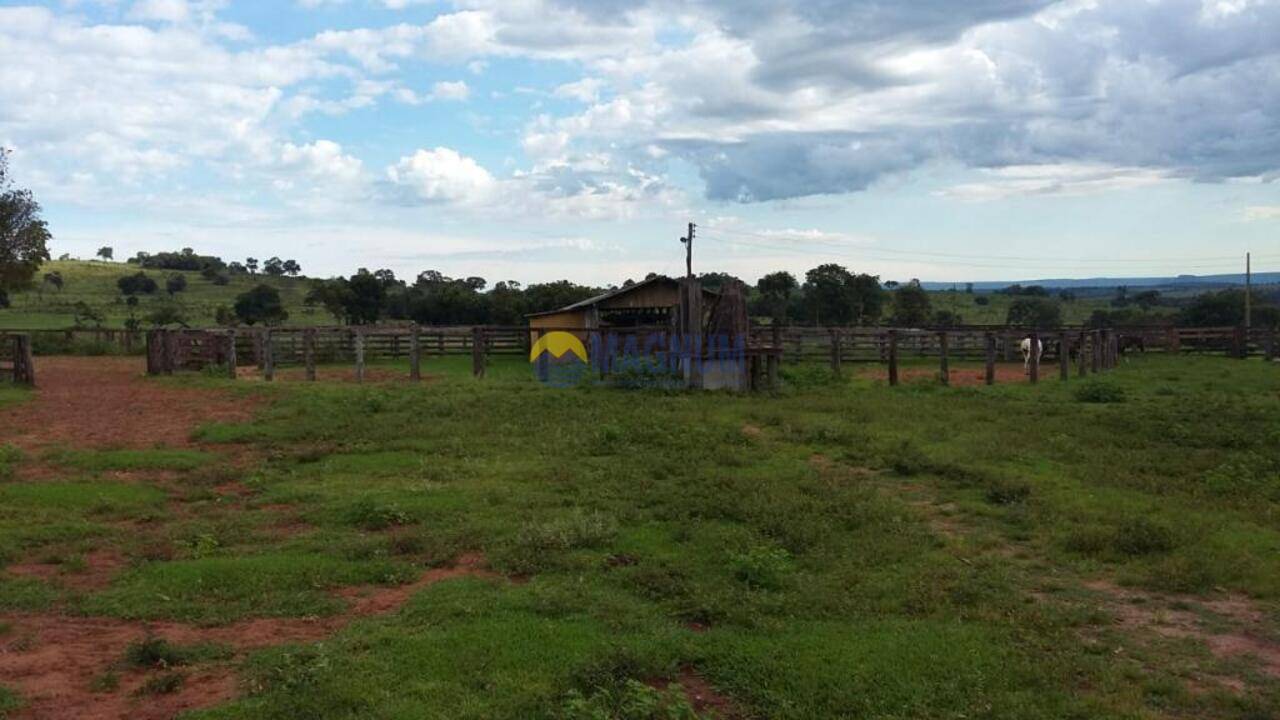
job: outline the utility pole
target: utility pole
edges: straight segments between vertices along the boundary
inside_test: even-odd
[[[695,223],[688,223],[688,236],[680,238],[680,242],[686,245],[686,277],[691,279],[693,277],[692,270],[692,250],[696,227]]]
[[[1251,253],[1246,252],[1246,258],[1245,307],[1244,324],[1247,333],[1251,328]]]

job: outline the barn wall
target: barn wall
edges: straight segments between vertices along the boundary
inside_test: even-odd
[[[620,309],[662,307],[669,307],[677,305],[679,301],[679,295],[678,286],[655,283],[648,286],[610,298],[599,304],[601,309]]]

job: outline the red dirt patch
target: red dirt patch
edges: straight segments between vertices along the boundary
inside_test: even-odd
[[[171,622],[141,623],[112,619],[48,615],[7,615],[0,618],[13,626],[8,645],[0,646],[0,678],[19,692],[27,704],[14,718],[51,718],[157,720],[171,718],[185,710],[209,706],[235,698],[236,682],[230,667],[179,668],[187,679],[175,693],[139,698],[132,693],[151,676],[147,671],[120,672],[120,688],[111,692],[92,692],[91,681],[112,669],[121,658],[127,646],[151,635],[179,645],[214,643],[230,646],[238,653],[286,643],[312,642],[327,638],[358,618],[391,614],[405,604],[417,591],[442,580],[465,576],[500,577],[484,568],[481,555],[466,555],[453,566],[428,570],[417,581],[396,587],[344,588],[334,593],[351,601],[347,612],[332,617],[295,619],[260,618],[209,628]]]
[[[120,569],[128,563],[126,557],[114,549],[107,548],[93,551],[83,557],[83,568],[69,569],[65,564],[41,563],[19,563],[6,566],[4,571],[17,576],[42,579],[81,592],[97,590],[107,587]]]
[[[149,448],[159,445],[190,446],[190,433],[198,424],[210,421],[234,421],[248,419],[256,404],[250,399],[232,396],[226,393],[146,380],[144,359],[128,357],[42,357],[37,360],[37,390],[33,399],[0,412],[0,441],[26,449],[63,445],[81,448]]]
[[[748,717],[737,705],[734,701],[718,691],[692,667],[687,666],[682,668],[674,682],[679,684],[688,701],[697,713],[708,715],[716,720],[744,720]],[[651,680],[646,683],[657,690],[665,690],[671,681],[663,680]]]
[[[985,368],[952,368],[949,373],[950,385],[959,387],[985,385]],[[901,383],[914,382],[938,381],[940,377],[940,370],[936,368],[912,367],[900,368],[899,375]],[[996,384],[1017,384],[1030,382],[1021,365],[1004,365],[996,364]],[[887,382],[888,378],[887,368],[876,366],[860,371],[860,376]],[[1047,369],[1042,366],[1040,377],[1041,381],[1057,380],[1058,371],[1056,367]]]
[[[1111,599],[1106,606],[1121,627],[1150,632],[1166,637],[1201,640],[1216,658],[1252,657],[1259,672],[1280,679],[1280,641],[1264,626],[1266,615],[1246,598],[1235,594],[1208,600],[1188,596],[1164,596],[1120,587],[1104,579],[1086,582],[1084,586]],[[1227,620],[1235,627],[1225,630],[1207,628],[1203,615],[1188,608],[1200,608],[1202,612]]]

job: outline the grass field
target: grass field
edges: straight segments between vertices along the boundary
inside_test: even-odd
[[[367,385],[282,383],[254,388],[265,404],[252,422],[206,423],[195,432],[199,448],[9,453],[17,475],[0,486],[0,557],[9,564],[40,561],[62,568],[49,577],[1,576],[0,610],[219,626],[254,618],[334,617],[352,602],[340,587],[400,587],[429,567],[449,568],[477,556],[487,570],[422,586],[391,614],[357,618],[330,638],[244,652],[196,653],[148,675],[158,693],[213,666],[235,674],[239,699],[191,714],[198,718],[689,718],[695,712],[680,693],[662,694],[667,681],[705,684],[721,704],[700,711],[742,718],[1267,718],[1280,711],[1280,374],[1262,362],[1150,357],[1086,382],[948,389],[924,382],[891,388],[853,373],[839,381],[819,367],[786,367],[786,390],[760,397],[537,386],[524,363],[497,363],[482,383],[469,378],[466,358],[431,363],[428,383]],[[91,587],[74,580],[104,547],[125,559],[108,581]],[[216,392],[230,382],[205,378],[193,381]]]
[[[59,271],[64,279],[64,288],[60,292],[50,287],[11,294],[11,308],[0,310],[0,327],[10,329],[60,329],[74,326],[75,303],[83,302],[106,317],[106,327],[121,328],[130,313],[115,283],[120,277],[138,272],[137,266],[119,262],[82,261],[67,260],[46,262],[38,275]],[[290,315],[289,323],[293,325],[329,324],[334,320],[323,309],[309,308],[302,303],[310,287],[309,280],[302,278],[236,275],[231,277],[229,285],[219,286],[193,272],[178,273],[166,270],[145,270],[161,287],[153,296],[141,296],[136,315],[143,319],[157,305],[173,302],[182,308],[190,324],[197,326],[213,326],[218,306],[233,307],[236,296],[261,283],[276,286]],[[164,290],[165,279],[174,274],[184,274],[188,283],[186,290],[175,295],[172,301]]]

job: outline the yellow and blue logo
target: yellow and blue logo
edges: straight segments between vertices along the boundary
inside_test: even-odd
[[[589,354],[582,340],[573,333],[561,331],[551,331],[539,338],[532,346],[530,353],[530,362],[534,364],[537,379],[544,384],[555,386],[573,386],[589,375],[590,363]]]
[[[544,335],[533,344],[530,354],[530,362],[536,362],[543,353],[549,353],[553,359],[562,359],[567,354],[571,353],[584,363],[589,363],[587,350],[580,339],[572,333],[561,331],[554,331]]]

